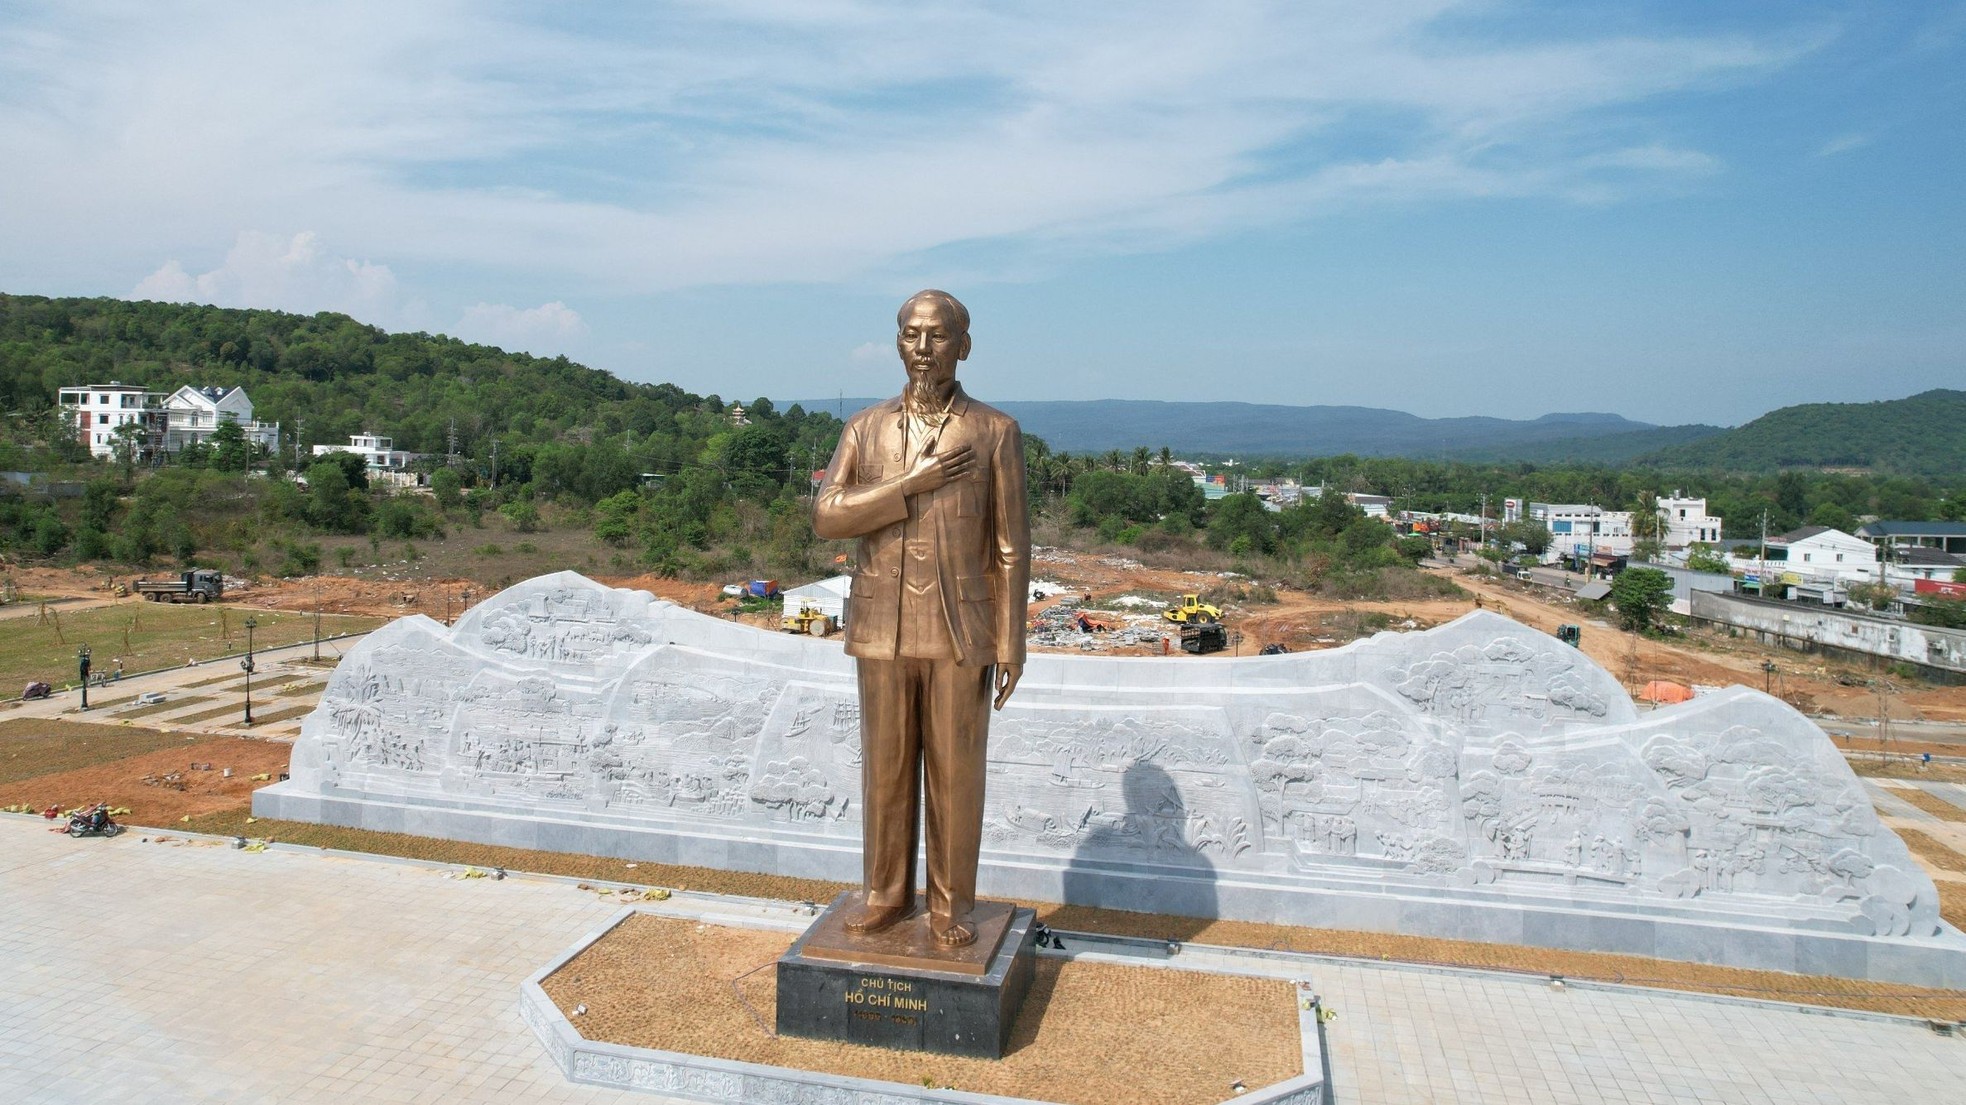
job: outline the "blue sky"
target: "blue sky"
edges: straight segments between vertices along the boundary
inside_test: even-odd
[[[1650,421],[1736,423],[1788,402],[1880,400],[1966,379],[1966,3],[1595,4],[1473,3],[957,4],[782,0],[586,5],[336,2],[295,5],[0,3],[0,290],[344,311],[383,327],[449,332],[733,398],[887,394],[899,383],[891,320],[901,298],[931,284],[963,297],[975,317],[969,389],[984,399],[1191,398],[1382,406],[1431,416],[1607,410]]]

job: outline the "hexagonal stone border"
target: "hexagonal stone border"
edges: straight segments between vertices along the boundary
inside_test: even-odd
[[[567,1079],[579,1083],[650,1092],[719,1105],[1031,1105],[1030,1100],[947,1090],[599,1042],[583,1037],[543,990],[542,981],[639,911],[673,916],[672,911],[624,908],[521,983],[520,1014]],[[1316,1011],[1307,999],[1299,1000],[1299,1028],[1303,1050],[1303,1075],[1229,1098],[1236,1105],[1325,1105],[1326,1095],[1322,1045]],[[1277,973],[1286,977],[1302,970],[1302,964],[1276,959]],[[1148,958],[1128,959],[1128,965],[1179,969]],[[696,918],[705,924],[730,924],[728,920],[707,916]],[[1264,960],[1260,953],[1245,959]]]

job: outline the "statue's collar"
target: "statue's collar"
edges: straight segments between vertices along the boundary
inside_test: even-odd
[[[971,401],[958,380],[951,397],[948,413],[951,417],[959,417],[965,414]],[[905,393],[891,398],[885,405],[885,410],[890,413],[918,413],[906,411]],[[935,414],[941,412],[929,412]]]

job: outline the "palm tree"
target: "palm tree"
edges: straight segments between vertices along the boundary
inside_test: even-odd
[[[1171,454],[1171,450],[1168,446],[1164,445],[1160,449],[1157,461],[1158,465],[1163,468],[1171,468],[1173,465],[1173,460]]]
[[[1122,471],[1124,467],[1124,457],[1118,449],[1112,449],[1102,459],[1103,465],[1110,470],[1116,472]]]
[[[1129,471],[1137,475],[1145,474],[1148,470],[1151,463],[1152,455],[1150,450],[1143,445],[1133,450],[1129,465]]]
[[[1666,529],[1666,523],[1662,513],[1658,507],[1656,496],[1649,491],[1639,494],[1631,509],[1632,515],[1631,527],[1634,538],[1656,540],[1662,538]]]
[[[1060,454],[1046,457],[1041,460],[1038,472],[1040,487],[1059,497],[1063,497],[1070,485],[1071,465],[1069,455]]]

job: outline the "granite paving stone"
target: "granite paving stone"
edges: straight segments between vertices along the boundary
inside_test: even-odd
[[[13,1103],[338,1102],[662,1102],[662,1097],[574,1085],[563,1080],[517,1013],[518,982],[610,918],[619,906],[558,881],[445,878],[441,868],[277,850],[251,854],[220,846],[66,839],[33,820],[0,816],[0,1101]],[[1339,1102],[1727,1102],[1733,1105],[1887,1101],[1966,1104],[1966,1039],[1942,1036],[1915,1022],[1865,1019],[1660,992],[1549,987],[1546,982],[1489,974],[1323,963],[1306,972],[1338,1018],[1327,1028]]]

